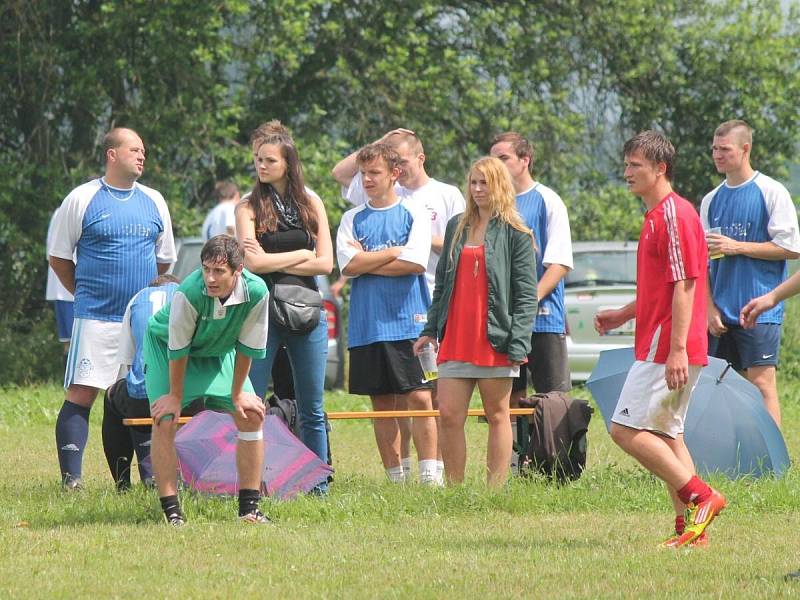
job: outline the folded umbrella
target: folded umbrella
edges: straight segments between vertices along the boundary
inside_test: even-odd
[[[709,364],[703,369],[691,398],[686,418],[684,436],[698,472],[702,474],[721,472],[732,478],[747,475],[757,477],[770,474],[781,476],[790,464],[786,445],[780,430],[764,407],[762,395],[755,386],[733,370],[724,360],[709,357]],[[608,428],[628,371],[634,360],[632,347],[601,352],[600,360],[586,383],[599,407]]]
[[[238,493],[238,477],[236,465],[237,430],[231,414],[205,411],[196,416],[176,434],[175,443],[181,477],[193,489],[208,493],[233,495]],[[280,499],[288,499],[299,493],[305,493],[326,480],[334,470],[322,461],[288,430],[285,424],[275,415],[267,415],[264,422],[264,463],[262,471],[261,493]]]

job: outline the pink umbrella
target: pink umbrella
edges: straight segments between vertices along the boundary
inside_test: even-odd
[[[235,495],[238,491],[238,481],[235,456],[237,437],[237,431],[231,414],[203,411],[177,432],[175,442],[181,477],[192,489],[206,493]],[[268,414],[263,425],[265,448],[261,493],[279,499],[288,499],[299,493],[305,493],[326,480],[334,470],[322,461],[297,438],[289,430],[277,416]]]

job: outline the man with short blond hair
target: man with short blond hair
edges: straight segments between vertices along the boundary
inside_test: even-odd
[[[751,127],[745,121],[733,120],[722,123],[715,131],[712,146],[712,155],[717,171],[725,175],[725,181],[703,198],[700,212],[711,257],[708,284],[708,312],[709,354],[729,361],[760,389],[767,410],[780,427],[781,420],[776,377],[783,317],[783,302],[758,316],[753,328],[743,328],[739,323],[740,312],[750,299],[778,286],[787,276],[787,259],[796,259],[800,254],[800,235],[796,210],[789,193],[783,185],[751,167],[750,160],[753,136]]]
[[[55,432],[62,482],[65,489],[77,489],[81,486],[82,459],[88,436],[89,414],[98,390],[107,388],[116,381],[119,366],[117,359],[121,323],[128,300],[158,275],[164,273],[176,259],[170,214],[163,196],[158,192],[137,182],[144,170],[145,148],[140,136],[130,128],[114,128],[105,135],[103,142],[106,163],[104,176],[77,187],[63,201],[53,224],[53,237],[49,250],[49,262],[62,284],[75,297],[74,310],[75,316],[65,375],[66,398],[57,418]]]
[[[424,325],[430,300],[424,275],[430,249],[430,218],[422,205],[397,196],[395,184],[400,174],[400,155],[386,143],[374,143],[360,150],[356,156],[361,184],[368,200],[344,213],[337,234],[337,257],[341,273],[353,279],[350,301],[348,344],[350,355],[350,393],[369,395],[375,411],[395,410],[399,402],[413,410],[431,409],[431,385],[425,381],[419,361],[413,352],[413,345]],[[438,484],[441,480],[436,461],[436,427],[432,418],[414,418],[412,424],[412,434],[418,457],[420,482]],[[404,469],[401,463],[398,423],[393,419],[374,419],[375,438],[389,480],[398,482],[404,480]]]

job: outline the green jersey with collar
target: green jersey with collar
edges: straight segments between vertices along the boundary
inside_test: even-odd
[[[268,292],[264,280],[244,269],[239,277],[233,291],[223,305],[218,298],[208,296],[201,269],[197,269],[186,277],[177,290],[171,302],[152,317],[148,327],[152,335],[168,345],[169,360],[179,359],[185,356],[198,357],[220,357],[234,350],[252,358],[264,358],[268,326]]]

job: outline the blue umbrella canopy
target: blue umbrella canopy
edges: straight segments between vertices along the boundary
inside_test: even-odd
[[[724,360],[709,357],[709,364],[703,369],[691,398],[685,425],[685,440],[699,473],[721,472],[732,478],[748,475],[758,477],[772,474],[780,477],[790,464],[785,442],[779,429],[764,407],[761,394],[755,386],[733,370]],[[587,383],[608,427],[628,371],[634,360],[632,348],[603,351]]]

